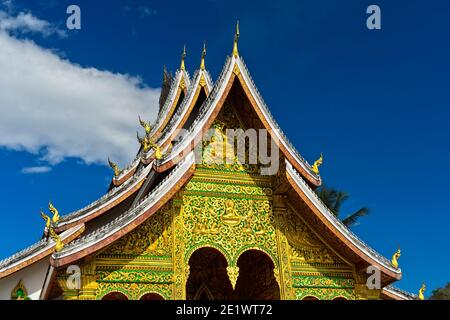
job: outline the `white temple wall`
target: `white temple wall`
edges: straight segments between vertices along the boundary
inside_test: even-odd
[[[48,257],[27,267],[4,278],[0,279],[0,300],[10,300],[12,291],[21,280],[23,281],[24,285],[28,292],[28,297],[33,300],[37,300],[39,299],[49,265],[49,257]]]

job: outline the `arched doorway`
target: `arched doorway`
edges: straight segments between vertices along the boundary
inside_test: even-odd
[[[112,292],[107,294],[101,299],[104,300],[128,300],[127,296],[122,293],[118,292]]]
[[[189,260],[190,271],[186,286],[186,296],[187,300],[229,300],[234,298],[234,296],[231,284],[227,274],[226,268],[228,264],[226,258],[218,250],[211,248],[200,248],[193,253]]]
[[[313,296],[307,296],[302,299],[303,300],[319,300],[319,299]]]
[[[139,299],[142,300],[164,300],[164,298],[160,295],[156,293],[148,293],[144,295]]]
[[[249,250],[240,255],[236,265],[239,267],[239,277],[238,277],[235,289],[236,298],[242,300],[280,300],[280,290],[274,275],[274,264],[268,255],[258,250]]]

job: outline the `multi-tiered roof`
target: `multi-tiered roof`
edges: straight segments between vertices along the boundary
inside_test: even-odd
[[[266,129],[277,144],[285,162],[285,177],[288,182],[285,192],[293,203],[307,208],[305,219],[312,223],[326,241],[338,248],[341,254],[361,270],[369,265],[374,265],[380,269],[382,276],[383,295],[395,299],[408,299],[413,297],[392,287],[386,287],[401,278],[401,270],[393,266],[390,261],[373,250],[339,221],[322,202],[313,190],[322,183],[320,176],[300,154],[284,134],[267,107],[238,51],[238,32],[235,37],[233,52],[226,60],[218,79],[214,82],[205,67],[206,48],[204,48],[199,69],[195,71],[191,78],[186,70],[184,62],[185,50],[183,53],[181,65],[174,75],[165,101],[160,109],[156,122],[148,133],[147,138],[151,143],[151,148],[141,147],[132,163],[114,176],[110,190],[103,196],[80,210],[62,216],[55,228],[56,232],[65,244],[62,250],[54,252],[55,241],[51,238],[42,240],[28,248],[0,262],[0,278],[6,277],[50,255],[50,269],[68,265],[105,247],[126,234],[132,231],[158,211],[194,174],[195,162],[193,150],[199,138],[212,124],[222,107],[233,85],[239,85],[244,93],[261,125]],[[183,134],[179,135],[180,129],[184,129]]]

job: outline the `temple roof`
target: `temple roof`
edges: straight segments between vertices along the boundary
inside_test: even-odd
[[[194,154],[192,153],[186,157],[171,171],[167,177],[162,181],[140,201],[136,205],[128,210],[112,221],[72,242],[64,247],[60,252],[55,252],[52,257],[52,265],[57,266],[64,265],[85,256],[106,246],[138,226],[159,209],[178,191],[193,173],[195,165],[194,160]]]
[[[418,300],[418,296],[416,295],[400,289],[394,286],[390,285],[385,287],[382,290],[382,295],[383,295],[391,299],[398,300]]]
[[[60,252],[53,252],[54,242],[42,240],[30,247],[0,262],[0,278],[15,266],[23,266],[25,262],[29,264],[51,254],[51,263],[55,268],[71,263],[103,248],[137,227],[163,206],[191,177],[195,168],[195,159],[193,149],[205,129],[209,128],[222,107],[233,83],[237,81],[245,93],[253,110],[262,124],[268,131],[285,157],[286,175],[294,190],[310,209],[312,216],[326,227],[326,231],[338,239],[345,249],[365,263],[379,266],[387,279],[385,283],[390,283],[401,278],[401,270],[393,267],[390,261],[367,245],[337,219],[321,201],[313,189],[321,184],[321,176],[313,171],[311,165],[304,159],[285,135],[270,112],[255,84],[242,58],[237,51],[237,35],[232,55],[228,57],[218,78],[214,84],[209,73],[204,69],[204,53],[200,67],[190,79],[183,62],[173,79],[168,96],[149,135],[166,154],[160,159],[155,159],[155,149],[145,153],[141,148],[131,165],[114,178],[114,185],[107,194],[83,208],[62,217],[55,230],[68,242]],[[87,229],[82,236],[78,237],[85,229],[85,223],[107,212],[132,195],[137,193],[137,197],[130,206],[118,215],[93,228]],[[206,92],[206,97],[196,113],[192,123],[187,122],[202,89]],[[177,136],[177,130],[187,124],[186,131],[170,149],[169,146]],[[386,286],[386,294],[408,297],[407,294]],[[160,182],[152,184],[154,177],[161,177]],[[182,91],[185,97],[178,102]]]
[[[105,195],[91,203],[85,207],[66,215],[62,216],[59,224],[57,230],[62,231],[77,223],[85,222],[98,216],[110,209],[118,203],[122,201],[139,189],[147,176],[152,169],[151,161],[153,160],[155,151],[153,149],[145,154],[141,149],[138,153],[138,155],[131,165],[125,170],[123,170],[120,176],[113,179],[123,180],[121,184],[117,184],[112,188]],[[189,87],[187,89],[187,93],[176,113],[172,115],[170,120],[164,129],[160,137],[157,141],[157,145],[163,145],[167,146],[176,133],[176,131],[186,120],[197,98],[198,90],[203,87],[207,94],[211,91],[213,84],[211,77],[208,71],[204,69],[200,69],[195,72]],[[176,91],[172,89],[169,94],[167,101],[171,100],[173,104]],[[175,78],[171,88],[175,88],[179,85]],[[142,166],[138,172],[135,171],[142,162],[148,166]],[[123,178],[130,172],[131,172],[128,179]]]
[[[179,154],[183,152],[186,153],[192,147],[192,143],[207,125],[211,123],[221,106],[221,99],[230,88],[229,82],[232,78],[236,77],[247,87],[253,101],[261,120],[269,131],[272,137],[277,143],[287,158],[289,158],[300,173],[311,183],[317,186],[321,184],[320,176],[312,171],[312,167],[308,163],[300,154],[293,145],[287,138],[273,117],[255,85],[243,60],[240,56],[232,56],[227,58],[223,69],[211,92],[208,96],[201,108],[199,114],[180,143],[175,146],[170,154],[165,158],[156,163],[164,168],[173,165],[180,159]]]
[[[53,259],[55,266],[67,263],[93,252],[93,246],[98,250],[111,242],[116,232],[121,231],[135,219],[140,214],[144,215],[146,211],[154,213],[157,209],[155,205],[162,206],[163,202],[154,200],[156,196],[160,197],[162,191],[167,192],[171,189],[171,184],[186,177],[185,172],[193,163],[192,149],[186,149],[191,146],[194,139],[205,127],[209,127],[215,109],[220,109],[219,101],[223,102],[222,96],[226,95],[225,89],[230,87],[229,82],[241,75],[239,80],[243,86],[247,85],[250,93],[260,109],[262,118],[270,126],[269,130],[279,139],[280,149],[285,146],[286,164],[287,172],[300,189],[311,201],[320,214],[322,219],[328,222],[332,231],[351,247],[354,252],[368,263],[377,263],[392,279],[400,279],[401,271],[391,266],[390,261],[376,252],[363,242],[339,221],[319,199],[306,181],[320,183],[320,177],[311,171],[309,164],[302,158],[292,145],[288,142],[268,110],[253,82],[245,65],[240,57],[231,56],[227,58],[223,71],[201,108],[199,114],[188,131],[177,145],[173,146],[171,153],[161,160],[156,160],[153,167],[159,171],[164,171],[173,167],[168,163],[173,162],[176,166],[166,179],[161,182],[157,187],[150,191],[148,195],[135,206],[111,222],[97,230],[84,236],[68,245],[60,252],[54,254]],[[174,116],[172,121],[176,122],[184,111],[194,90],[189,90],[189,93],[182,105],[179,114]],[[193,84],[197,82],[200,74],[195,74]],[[186,157],[178,155],[187,151],[191,153]],[[299,171],[303,169],[303,175]],[[164,134],[162,137],[160,141],[164,139]],[[133,228],[138,225],[133,224]]]
[[[55,241],[50,238],[48,239],[44,238],[32,245],[3,260],[0,261],[0,279],[9,275],[46,257],[47,257],[53,253],[55,245]],[[80,235],[84,230],[84,224],[79,224],[79,225],[68,230],[60,234],[60,238],[64,243],[68,243]]]

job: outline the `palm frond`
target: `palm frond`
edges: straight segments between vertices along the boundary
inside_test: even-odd
[[[345,226],[350,227],[354,225],[360,217],[368,215],[370,211],[367,207],[364,207],[343,219],[342,222]]]
[[[349,197],[350,196],[346,193],[341,191],[335,191],[336,195],[335,196],[334,204],[333,208],[335,212],[339,213],[343,202],[345,202]]]

